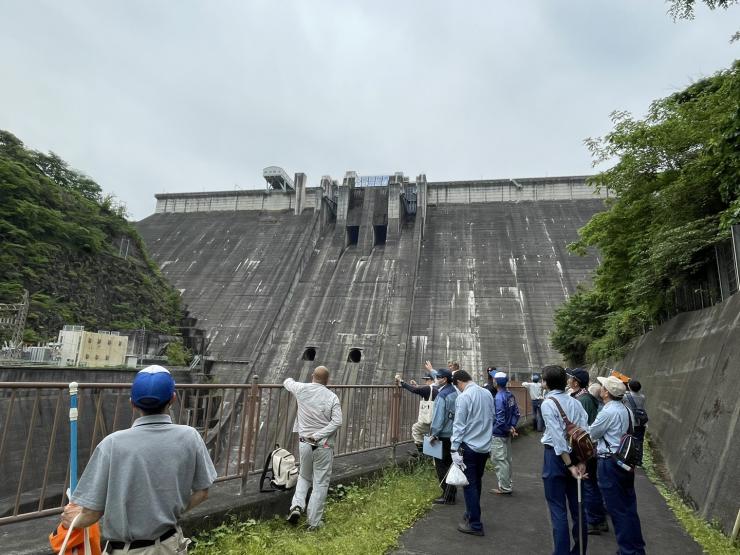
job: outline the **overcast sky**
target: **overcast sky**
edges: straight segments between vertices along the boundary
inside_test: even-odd
[[[402,1],[140,1],[0,0],[0,127],[13,132],[31,148],[54,151],[125,202],[132,219],[141,219],[154,212],[154,193],[263,188],[262,168],[280,165],[290,174],[303,170],[313,187],[324,173],[340,179],[347,169],[372,176],[400,171],[412,176],[425,171],[429,180],[527,177],[582,174],[593,172],[583,138],[604,134],[610,127],[609,113],[616,109],[642,114],[650,102],[729,65],[740,55],[740,43],[728,44],[740,21],[740,7],[715,12],[699,9],[695,20],[673,23],[662,0]]]

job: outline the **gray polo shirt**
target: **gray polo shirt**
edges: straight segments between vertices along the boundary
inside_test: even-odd
[[[172,424],[169,414],[143,416],[135,420],[131,428],[108,435],[97,446],[71,498],[73,503],[92,510],[104,512],[101,523],[103,537],[109,540],[126,541],[155,539],[176,525],[178,519],[188,504],[192,492],[209,488],[218,476],[203,440],[195,429],[189,426]]]

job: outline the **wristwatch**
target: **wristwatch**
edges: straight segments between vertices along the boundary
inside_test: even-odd
[[[566,467],[569,468],[574,466],[574,463],[571,461],[570,463],[566,464]]]

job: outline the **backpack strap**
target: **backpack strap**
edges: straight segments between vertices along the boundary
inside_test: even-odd
[[[634,415],[632,411],[627,407],[624,408],[627,410],[628,422],[628,429],[627,433],[632,436],[633,434],[634,436],[633,423],[633,417]]]
[[[566,415],[562,407],[558,401],[558,400],[551,396],[550,400],[552,400],[556,405],[558,409],[560,414],[564,421],[566,425],[566,426],[571,424],[571,422]]]
[[[271,491],[263,489],[264,482],[267,478],[268,471],[272,471],[272,476],[275,477],[275,471],[272,467],[272,461],[273,455],[275,450],[280,448],[279,444],[275,443],[275,449],[269,453],[264,465],[264,467],[260,477],[260,492]]]
[[[627,435],[634,436],[632,421],[632,414],[629,408],[625,407],[627,411],[628,421],[628,429],[626,433]],[[607,447],[609,453],[614,455],[611,444],[607,441],[604,435],[602,438]],[[621,444],[621,437],[620,442]]]

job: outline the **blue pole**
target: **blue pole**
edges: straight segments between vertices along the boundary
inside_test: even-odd
[[[70,409],[69,413],[70,427],[70,493],[75,491],[77,483],[78,460],[77,462],[77,434],[78,404],[78,382],[72,382],[69,384],[70,402]]]

